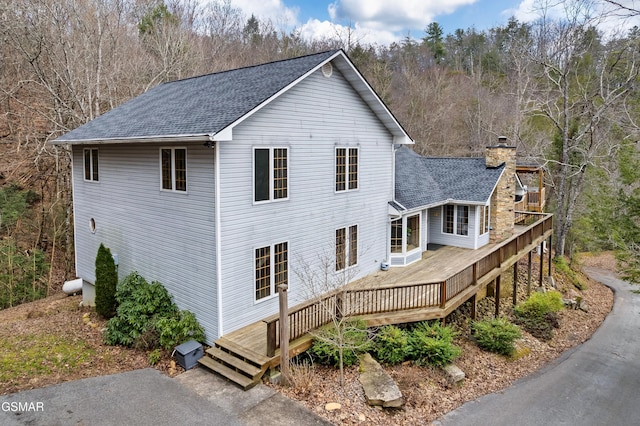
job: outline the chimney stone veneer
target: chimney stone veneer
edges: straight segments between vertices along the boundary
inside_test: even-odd
[[[508,146],[505,137],[499,137],[497,145],[487,147],[485,153],[486,167],[498,167],[505,163],[505,169],[501,177],[491,198],[490,205],[490,243],[497,243],[513,235],[514,227],[515,178],[516,168],[516,148],[513,146]]]

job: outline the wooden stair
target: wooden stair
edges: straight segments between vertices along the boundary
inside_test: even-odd
[[[239,385],[242,389],[247,390],[259,383],[261,379],[268,367],[271,359],[265,356],[252,351],[226,339],[223,337],[214,342],[214,346],[207,350],[205,354],[198,362],[202,365]]]

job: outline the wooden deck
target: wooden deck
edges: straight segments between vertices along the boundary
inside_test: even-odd
[[[512,237],[498,244],[490,244],[480,249],[474,250],[445,246],[429,246],[422,259],[410,265],[376,272],[315,300],[298,305],[289,309],[290,356],[297,355],[310,347],[313,339],[308,332],[328,323],[336,309],[344,316],[358,316],[371,325],[393,324],[443,318],[472,297],[552,235],[552,216],[547,214],[528,213],[531,225],[517,225]],[[216,341],[216,346],[265,371],[279,364],[278,333],[279,317],[275,315],[227,334]]]

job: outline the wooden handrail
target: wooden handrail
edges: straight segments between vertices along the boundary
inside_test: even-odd
[[[411,309],[434,307],[446,308],[447,302],[470,286],[474,285],[484,276],[501,267],[502,263],[520,252],[535,240],[553,228],[552,215],[543,213],[527,212],[516,212],[540,218],[520,233],[500,243],[489,253],[465,268],[453,274],[444,281],[420,282],[397,285],[393,284],[382,285],[371,288],[343,288],[335,290],[289,309],[289,338],[293,340],[328,323],[334,318],[390,312]],[[263,320],[267,326],[267,356],[273,357],[279,345],[279,316],[275,314]]]

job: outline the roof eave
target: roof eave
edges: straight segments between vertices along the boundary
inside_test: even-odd
[[[49,142],[49,144],[56,145],[91,145],[110,144],[133,143],[151,143],[202,142],[208,142],[213,140],[210,134],[186,134],[182,135],[164,135],[146,136],[123,138],[86,139],[80,139],[66,140],[62,138],[59,138]]]

